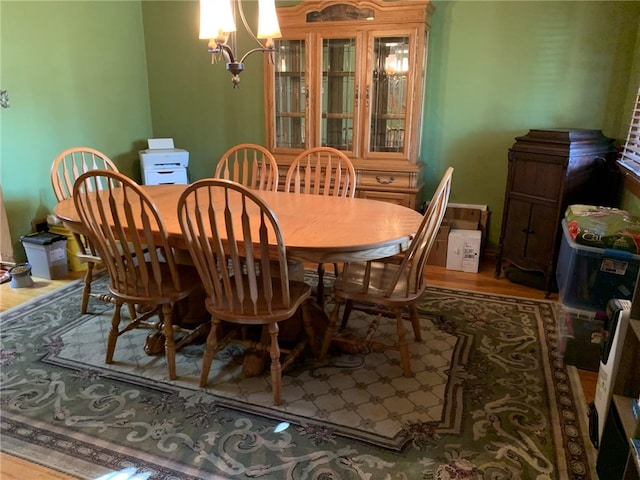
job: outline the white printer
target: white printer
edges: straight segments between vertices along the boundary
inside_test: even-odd
[[[142,180],[144,184],[149,185],[172,184],[188,184],[188,178],[187,170],[189,159],[189,152],[183,149],[174,148],[173,138],[162,138],[160,139],[149,139],[148,144],[149,148],[144,150],[139,151]]]

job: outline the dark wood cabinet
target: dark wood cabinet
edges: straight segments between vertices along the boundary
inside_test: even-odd
[[[581,204],[613,206],[618,205],[618,175],[615,167],[616,151],[614,140],[604,136],[600,130],[568,129],[534,130],[518,138],[508,153],[508,174],[501,232],[496,265],[496,277],[500,276],[506,264],[510,263],[525,271],[541,272],[546,293],[552,290],[558,248],[562,233],[560,223],[569,204]]]

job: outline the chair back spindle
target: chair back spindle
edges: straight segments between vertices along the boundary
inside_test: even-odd
[[[231,180],[241,184],[249,188],[257,190],[268,190],[277,191],[279,179],[278,172],[278,165],[273,155],[264,147],[257,144],[245,143],[234,146],[225,152],[217,164],[215,172],[215,178]]]
[[[289,168],[285,181],[285,191],[299,193],[348,197],[355,197],[356,181],[355,170],[351,161],[344,153],[331,147],[315,147],[304,151],[294,159]]]
[[[116,165],[105,155],[97,150],[87,147],[74,147],[65,150],[56,156],[52,165],[50,175],[53,189],[57,200],[61,201],[67,198],[71,198],[73,193],[73,186],[77,178],[82,174],[90,170],[103,169],[107,170],[118,171]],[[102,189],[104,185],[98,184],[94,188]]]

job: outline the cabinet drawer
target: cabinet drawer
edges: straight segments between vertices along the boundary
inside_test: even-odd
[[[358,187],[375,187],[393,190],[398,189],[415,189],[417,185],[416,174],[411,172],[381,172],[361,170],[356,171]]]
[[[411,208],[415,208],[415,195],[407,193],[389,192],[370,190],[357,190],[357,197],[363,198],[397,204]]]

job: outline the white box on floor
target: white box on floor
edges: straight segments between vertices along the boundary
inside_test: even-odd
[[[474,230],[452,229],[449,234],[447,253],[446,269],[477,273],[479,266],[479,261],[482,232],[479,230]]]

